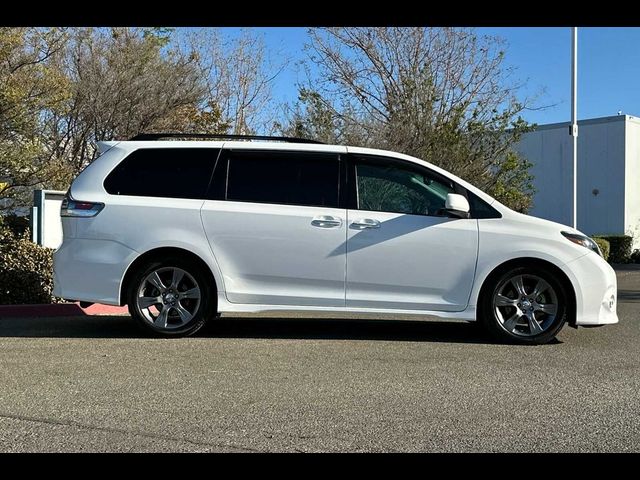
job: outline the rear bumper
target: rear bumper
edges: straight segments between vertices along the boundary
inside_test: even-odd
[[[54,283],[53,294],[61,298],[112,305],[120,305],[120,285],[127,267],[133,259],[137,256],[137,252],[115,241],[91,239],[67,238],[53,255],[54,275]]]
[[[617,280],[615,272],[609,264],[596,254],[590,253],[566,264],[566,272],[572,282],[576,295],[576,326],[594,326],[618,323],[617,310]]]

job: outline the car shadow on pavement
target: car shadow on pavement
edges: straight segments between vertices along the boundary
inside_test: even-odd
[[[272,318],[220,318],[210,321],[195,337],[200,338],[225,338],[315,340],[353,340],[493,344],[497,343],[476,324],[470,323],[435,321],[337,319],[316,319],[298,318],[294,319]],[[0,319],[0,337],[55,338],[151,338],[127,316],[87,316],[83,317],[21,318],[10,318]],[[562,343],[556,339],[550,343]]]
[[[482,344],[499,344],[476,324],[463,322],[400,320],[324,319],[233,318],[210,322],[203,330],[202,335],[223,338],[282,339],[324,340],[352,340],[457,343]]]
[[[0,338],[5,337],[61,338],[144,338],[144,333],[133,322],[129,316],[84,316],[31,317],[18,317],[0,318]]]
[[[618,299],[619,303],[640,303],[640,291],[634,290],[626,290],[618,289],[617,296],[618,294]]]

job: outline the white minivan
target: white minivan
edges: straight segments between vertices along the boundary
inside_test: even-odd
[[[152,332],[165,336],[190,335],[216,315],[274,312],[324,316],[443,318],[480,322],[501,340],[542,344],[554,338],[564,324],[589,327],[616,323],[616,276],[593,240],[570,227],[514,212],[474,186],[440,168],[413,157],[388,151],[333,145],[282,137],[250,137],[162,134],[145,134],[128,141],[100,143],[101,155],[74,180],[62,205],[63,243],[54,255],[54,294],[70,300],[128,306],[132,317]]]

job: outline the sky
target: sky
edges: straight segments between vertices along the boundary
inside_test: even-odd
[[[578,119],[584,119],[614,115],[620,112],[640,117],[640,28],[613,27],[609,28],[593,27],[578,28]],[[502,37],[507,42],[505,64],[515,68],[515,78],[526,82],[521,94],[537,97],[536,106],[541,109],[525,111],[522,116],[531,123],[543,124],[569,121],[571,104],[571,29],[567,27],[502,27],[498,28],[477,28],[478,34]],[[274,99],[286,101],[295,101],[297,94],[296,82],[303,78],[295,63],[306,58],[303,46],[307,40],[306,28],[293,27],[266,27],[251,29],[262,34],[267,48],[290,59],[289,67],[276,78],[273,91]],[[239,33],[239,29],[227,27],[222,29],[232,36]]]

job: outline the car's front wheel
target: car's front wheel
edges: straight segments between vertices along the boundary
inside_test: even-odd
[[[551,271],[541,266],[532,265],[512,268],[493,278],[480,299],[480,308],[481,320],[488,331],[500,340],[520,343],[543,344],[552,340],[563,327],[566,321],[567,307],[567,294],[563,285]]]
[[[132,279],[128,293],[128,306],[131,316],[148,331],[161,336],[171,337],[191,335],[198,331],[215,312],[215,291],[206,273],[200,265],[186,259],[177,257],[148,262],[140,267]]]

